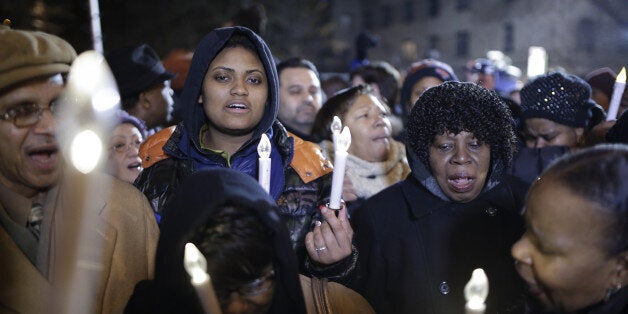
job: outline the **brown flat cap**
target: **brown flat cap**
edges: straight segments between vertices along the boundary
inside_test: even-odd
[[[76,52],[70,44],[57,36],[37,31],[12,30],[7,26],[0,26],[0,91],[19,83],[32,79],[62,73],[64,74],[70,71],[70,66],[76,56]]]

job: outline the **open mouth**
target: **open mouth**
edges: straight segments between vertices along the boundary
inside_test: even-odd
[[[37,148],[27,151],[27,155],[37,166],[37,167],[41,168],[45,170],[53,169],[56,165],[57,160],[58,156],[58,146],[48,146],[44,147]]]
[[[459,193],[462,193],[470,191],[472,189],[475,182],[475,178],[467,175],[462,174],[458,174],[449,177],[448,182],[453,190]]]
[[[135,162],[130,164],[127,166],[127,168],[133,170],[137,170],[135,169],[140,170],[141,168],[141,163],[139,162]]]
[[[246,104],[242,103],[232,103],[228,105],[227,104],[227,108],[234,111],[243,111],[248,110],[248,106]]]
[[[35,161],[42,162],[48,162],[53,156],[57,154],[58,150],[55,146],[55,148],[49,148],[35,149],[33,150],[28,152],[28,156],[35,160]]]

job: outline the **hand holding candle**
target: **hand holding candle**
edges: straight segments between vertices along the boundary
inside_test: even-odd
[[[351,143],[351,135],[348,127],[345,126],[341,133],[337,137],[334,147],[334,169],[332,179],[332,183],[330,199],[329,208],[336,210],[341,209],[341,196],[343,187],[345,170],[346,160],[348,153],[347,151]]]
[[[271,145],[269,140],[266,134],[262,134],[262,136],[257,148],[258,153],[259,157],[259,164],[258,181],[267,193],[270,191],[271,163],[270,152],[271,154]]]
[[[622,69],[616,78],[616,83],[615,81],[613,92],[609,106],[606,121],[616,120],[620,103],[626,86],[626,70],[623,66]]]
[[[206,271],[207,267],[207,261],[195,245],[191,243],[187,243],[185,246],[184,257],[184,267],[186,271],[191,277],[191,281],[201,302],[205,313],[218,314],[222,313],[209,276]]]
[[[465,314],[483,314],[486,308],[485,301],[488,295],[489,286],[488,283],[488,279],[485,273],[482,268],[478,268],[473,271],[470,281],[465,285],[464,292],[465,299],[467,302],[465,308]]]

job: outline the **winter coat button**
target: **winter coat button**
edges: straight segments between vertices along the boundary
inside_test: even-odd
[[[490,207],[485,210],[486,214],[487,214],[491,217],[496,215],[498,211],[499,210],[493,207]]]
[[[441,294],[446,295],[450,292],[450,288],[446,281],[444,281],[440,283],[439,290]]]

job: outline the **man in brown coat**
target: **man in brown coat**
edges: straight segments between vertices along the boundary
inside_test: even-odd
[[[0,131],[0,312],[41,313],[121,313],[137,282],[152,277],[158,229],[149,204],[143,195],[132,186],[105,175],[96,174],[84,175],[64,165],[60,147],[58,143],[56,115],[61,105],[58,100],[64,86],[64,80],[76,55],[74,49],[64,40],[47,33],[12,30],[5,26],[0,26]]]

